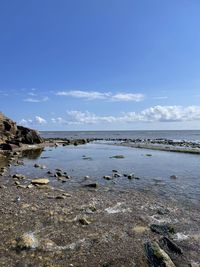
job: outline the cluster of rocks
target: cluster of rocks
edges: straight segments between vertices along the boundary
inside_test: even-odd
[[[0,113],[0,149],[3,150],[13,150],[20,147],[23,144],[39,144],[43,142],[43,140],[36,131],[22,126],[18,126],[15,122],[7,117],[2,113]]]

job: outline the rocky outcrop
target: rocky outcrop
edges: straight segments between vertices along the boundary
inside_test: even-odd
[[[43,140],[36,131],[22,126],[18,126],[14,121],[8,118],[2,113],[0,113],[0,148],[4,150],[12,150],[17,147],[21,146],[23,144],[38,144],[43,142]]]

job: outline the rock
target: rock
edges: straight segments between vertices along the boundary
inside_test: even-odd
[[[64,174],[60,171],[58,171],[54,174],[56,174],[56,177],[62,177],[63,175]]]
[[[43,140],[36,131],[22,126],[18,126],[14,121],[8,118],[2,113],[0,113],[0,145],[1,149],[8,150],[12,150],[20,147],[22,143],[27,144],[38,144],[43,142]]]
[[[175,265],[172,261],[168,254],[162,249],[160,247],[157,242],[153,241],[155,242],[147,242],[145,245],[147,255],[149,262],[152,266],[156,266],[171,267],[175,267]]]
[[[190,267],[200,267],[200,262],[191,261],[193,262],[190,263]]]
[[[122,176],[122,175],[118,173],[114,173],[113,176],[114,178],[118,178]]]
[[[54,198],[58,199],[66,199],[66,196],[64,195],[59,195]]]
[[[18,130],[16,138],[18,141],[19,139],[21,143],[30,144],[38,144],[43,142],[43,140],[35,130],[31,129],[21,126],[17,126],[17,130]]]
[[[150,225],[150,227],[151,231],[156,233],[158,234],[165,235],[171,233],[169,234],[174,234],[175,232],[174,228],[173,227],[166,224],[161,225],[155,224],[154,224]]]
[[[34,164],[35,169],[36,168],[40,168],[40,165],[38,164]]]
[[[151,157],[153,155],[151,154],[146,154],[146,156]]]
[[[127,178],[130,179],[134,179],[135,177],[134,173],[132,173],[128,175]]]
[[[122,155],[114,155],[116,156],[112,156],[109,158],[122,159],[125,157]]]
[[[11,177],[14,178],[21,180],[26,178],[26,176],[22,174],[15,174]]]
[[[112,180],[112,177],[107,175],[106,175],[102,177],[106,180]]]
[[[19,250],[25,250],[34,249],[38,248],[39,244],[39,242],[36,236],[32,233],[24,233],[23,235],[18,238],[17,237],[16,244],[16,249]]]
[[[85,181],[86,180],[90,179],[90,176],[86,175],[87,176],[84,176]]]
[[[148,227],[142,226],[136,226],[132,229],[134,233],[138,234],[142,234],[148,231],[149,230]]]
[[[83,225],[88,225],[92,222],[89,221],[84,217],[79,219],[79,223]]]
[[[96,183],[91,183],[89,184],[85,184],[85,187],[97,188],[98,186],[98,184]]]
[[[183,253],[180,247],[173,241],[167,237],[163,237],[163,240],[164,242],[171,251],[178,254],[183,254]]]
[[[49,183],[49,179],[45,178],[38,178],[34,179],[30,182],[35,185],[36,184],[41,185],[45,185]]]
[[[118,171],[114,169],[113,168],[112,172],[117,173],[118,173]]]
[[[175,175],[171,175],[170,178],[172,179],[176,179],[179,178]]]

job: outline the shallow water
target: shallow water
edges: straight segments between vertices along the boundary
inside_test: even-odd
[[[54,177],[49,177],[51,184],[58,187],[67,188],[79,187],[90,182],[97,182],[101,185],[105,185],[109,187],[119,187],[124,189],[133,188],[155,194],[161,197],[165,197],[177,200],[189,205],[194,204],[200,205],[200,179],[199,168],[200,156],[191,154],[175,153],[163,151],[155,151],[104,144],[89,143],[89,144],[78,146],[70,146],[48,147],[43,151],[32,151],[25,155],[24,160],[24,166],[12,166],[10,169],[10,174],[19,173],[24,174],[31,179],[34,177],[48,177],[47,172],[49,170],[53,172],[57,168],[67,172],[72,177],[66,183],[62,183]],[[105,175],[112,175],[113,168],[122,174],[127,174],[134,173],[136,177],[141,178],[138,180],[134,179],[130,180],[124,176],[108,181],[102,178]],[[35,163],[45,165],[46,169],[35,168],[33,167]],[[123,154],[124,158],[118,159],[110,157]],[[170,175],[176,175],[178,179],[171,179]],[[89,180],[85,181],[84,176],[90,176]],[[31,181],[27,178],[25,182],[28,183]],[[84,159],[83,156],[88,157],[88,159]]]

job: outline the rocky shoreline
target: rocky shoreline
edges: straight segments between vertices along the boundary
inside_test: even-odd
[[[189,266],[196,267],[200,266],[200,216],[200,207],[198,206],[192,209],[184,207],[175,200],[159,199],[149,192],[140,192],[135,189],[121,189],[114,186],[103,186],[94,181],[91,182],[87,173],[87,165],[85,171],[85,183],[76,188],[57,188],[51,185],[49,175],[53,174],[50,170],[46,170],[46,177],[30,179],[19,173],[9,176],[9,167],[23,165],[23,158],[29,149],[29,157],[34,160],[35,156],[34,151],[41,153],[44,148],[73,145],[82,145],[92,142],[104,142],[136,147],[151,146],[161,147],[165,148],[169,146],[195,150],[200,149],[199,145],[188,142],[177,143],[168,140],[157,140],[97,139],[41,139],[34,130],[26,129],[22,132],[16,124],[3,116],[3,123],[0,122],[1,131],[0,170],[0,211],[1,215],[0,226],[1,237],[0,252],[0,265],[8,267],[45,266],[54,267],[83,266],[88,267],[98,266],[103,267],[164,266],[168,267],[179,266],[185,267]],[[57,169],[53,177],[64,183],[69,177],[64,171]],[[111,170],[116,178],[120,176],[117,170]],[[112,178],[106,174],[103,178],[108,181]],[[129,175],[126,179],[137,179],[133,175]],[[34,168],[42,168],[44,167],[34,163]],[[27,179],[30,183],[23,183]],[[11,127],[7,127],[7,121]]]
[[[187,207],[183,207],[176,201],[159,200],[149,192],[143,193],[133,189],[122,190],[114,187],[100,186],[96,183],[88,181],[81,187],[74,189],[61,189],[50,186],[48,176],[41,179],[33,179],[31,183],[23,186],[23,177],[17,174],[12,177],[7,177],[5,164],[23,164],[23,154],[26,150],[9,152],[9,157],[4,155],[4,168],[1,164],[0,203],[1,219],[0,228],[2,240],[0,247],[0,258],[1,266],[98,266],[184,266],[199,266],[200,219],[199,215],[200,207],[196,207],[192,210]],[[49,145],[58,146],[65,146],[69,143],[65,140],[49,140],[39,146]],[[63,177],[62,170],[56,171],[61,173]],[[115,169],[114,175],[118,173]]]

